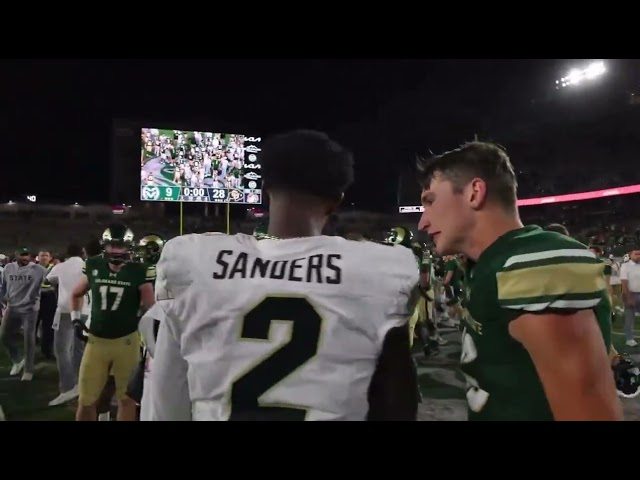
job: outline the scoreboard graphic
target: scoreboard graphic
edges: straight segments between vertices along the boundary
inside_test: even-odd
[[[244,191],[239,189],[211,188],[212,187],[178,187],[146,185],[141,188],[141,200],[146,201],[175,202],[192,202],[229,203],[240,203],[253,204],[260,203],[260,195],[253,190]]]
[[[140,197],[141,201],[262,204],[262,183],[260,158],[262,138],[236,134],[143,128],[141,132],[141,172]]]

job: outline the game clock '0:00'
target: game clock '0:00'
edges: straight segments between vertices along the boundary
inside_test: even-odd
[[[207,190],[203,188],[193,188],[185,187],[183,190],[183,196],[188,197],[203,197],[207,195]]]

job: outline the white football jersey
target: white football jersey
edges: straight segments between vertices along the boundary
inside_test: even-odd
[[[260,419],[261,413],[269,412],[265,418],[300,420],[365,420],[369,408],[367,394],[386,333],[392,328],[406,324],[410,316],[419,274],[415,259],[410,249],[324,236],[281,240],[257,240],[249,235],[195,234],[174,238],[165,245],[157,270],[161,290],[170,300],[157,342],[151,374],[153,414],[155,420],[230,420],[250,418]]]

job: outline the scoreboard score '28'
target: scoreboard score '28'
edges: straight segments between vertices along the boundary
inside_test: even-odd
[[[144,201],[233,203],[258,204],[262,203],[262,183],[260,158],[261,146],[261,138],[235,134],[143,128],[141,135],[141,172],[140,199]]]

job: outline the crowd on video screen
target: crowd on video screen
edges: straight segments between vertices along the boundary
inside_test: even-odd
[[[242,186],[245,149],[244,145],[245,137],[241,135],[205,132],[190,132],[174,130],[142,129],[142,142],[147,155],[142,155],[142,185],[158,185],[158,172],[146,167],[150,160],[158,160],[159,171],[173,172],[172,182],[179,186],[188,187],[239,188]]]

